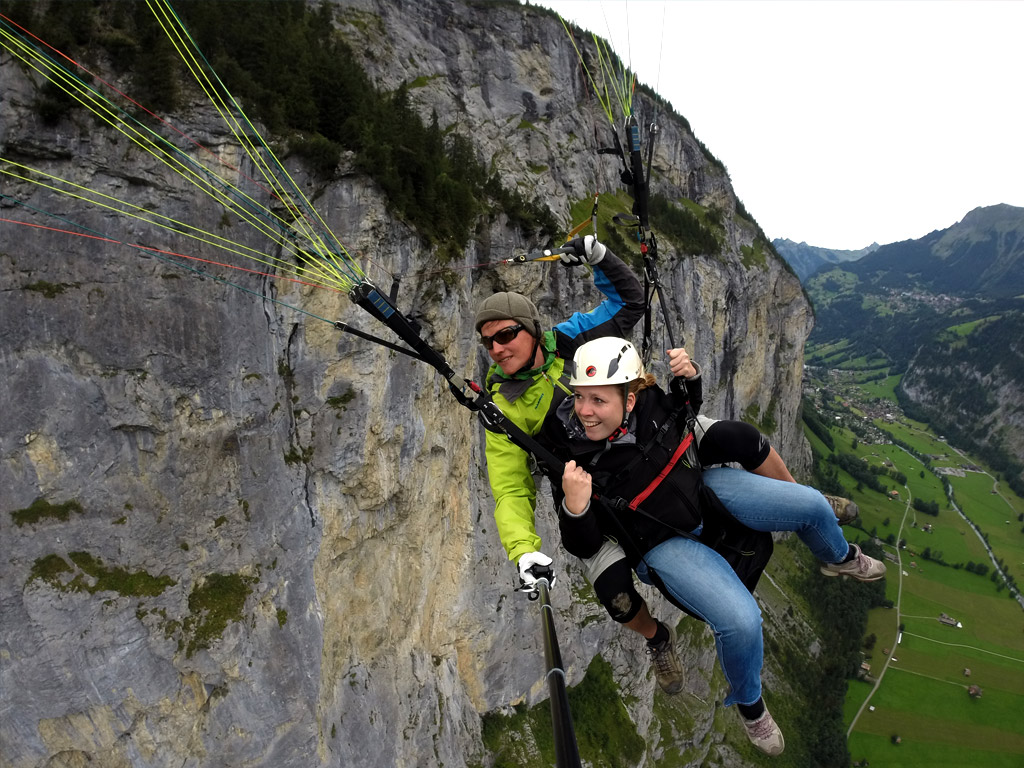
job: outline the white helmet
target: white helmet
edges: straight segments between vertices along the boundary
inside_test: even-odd
[[[573,386],[590,386],[612,384],[626,384],[644,376],[643,364],[632,342],[616,337],[602,337],[583,344],[576,350],[573,360],[573,369],[569,384]]]

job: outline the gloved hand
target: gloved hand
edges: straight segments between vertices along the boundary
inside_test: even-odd
[[[595,265],[602,260],[607,250],[605,246],[592,235],[588,235],[584,237],[577,237],[565,245],[573,247],[573,252],[560,254],[559,257],[563,264],[570,266],[582,264]]]
[[[541,552],[530,552],[521,556],[518,562],[518,566],[521,583],[525,589],[530,590],[535,589],[538,576],[532,570],[534,566],[539,566],[545,568],[551,565],[553,559]],[[555,585],[555,578],[552,572],[548,577],[550,587]]]

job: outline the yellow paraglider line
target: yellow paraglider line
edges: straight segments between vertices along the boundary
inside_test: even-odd
[[[285,261],[189,224],[145,209],[138,206],[37,169],[33,169],[0,156],[0,161],[26,172],[22,174],[0,166],[0,173],[20,181],[27,182],[70,198],[86,202],[95,207],[112,211],[126,217],[142,221],[213,247],[238,255],[260,264],[290,272],[308,281],[317,280],[314,284],[342,289],[351,288],[351,280],[338,280],[335,276],[316,271],[297,268]],[[79,192],[72,192],[55,184],[49,184],[34,178],[29,174],[38,174]]]
[[[64,69],[53,65],[47,59],[40,57],[33,60],[25,56],[33,50],[0,29],[6,43],[5,47],[34,71],[39,73],[137,146],[216,201],[222,204],[259,231],[301,256],[301,252],[289,241],[280,237],[281,231],[288,225],[265,207],[258,206],[281,224],[277,229],[271,227],[260,217],[215,186],[191,167],[179,161],[169,152],[160,148],[147,136],[119,118],[113,106]],[[325,271],[320,263],[309,259],[313,271],[323,274],[332,283],[352,284],[352,280],[332,270]],[[260,205],[236,187],[204,166],[200,166],[206,174],[214,175],[221,183],[255,206]],[[185,228],[202,232],[200,228],[175,222],[178,229]],[[210,239],[224,240],[211,233],[203,232]],[[57,187],[50,188],[58,193],[71,194]],[[130,205],[109,196],[101,195],[126,206]],[[182,152],[171,144],[175,152]],[[167,143],[165,139],[158,136],[161,142]],[[100,194],[78,187],[93,194]]]
[[[23,221],[4,218],[0,218],[0,222],[12,224],[84,238],[110,244],[119,245],[139,250],[161,258],[168,257],[174,257],[193,262],[221,267],[258,276],[295,283],[300,285],[319,288],[324,288],[343,293],[346,289],[310,282],[293,277],[267,272],[190,255],[174,251],[143,245],[139,243],[131,243],[91,232],[80,232]],[[82,225],[72,224],[83,229]],[[171,260],[164,258],[165,262]]]
[[[264,156],[241,129],[231,110],[201,66],[192,49],[198,51],[194,42],[167,1],[163,0],[165,25],[152,5],[160,0],[146,0],[161,26],[198,83],[254,162],[263,169],[264,177],[273,184],[279,198],[292,207],[311,213],[320,223],[326,232],[330,230],[269,147],[265,143],[235,99],[231,95],[202,54],[198,54],[213,75],[224,94],[229,98],[234,109],[243,119],[253,135],[260,139],[263,151],[271,158],[278,169],[277,174],[264,159]],[[314,245],[320,256],[333,265],[333,254],[312,226],[308,226],[303,233]],[[362,273],[338,239],[330,234],[341,251],[341,256],[358,275]],[[301,205],[296,204],[290,190],[279,181],[278,173],[284,176],[292,190],[297,193]],[[172,18],[174,23],[174,33],[169,29]],[[299,218],[303,225],[307,224],[306,218]],[[186,42],[192,46],[186,53]]]
[[[632,100],[635,90],[636,76],[627,68],[618,69],[615,65],[616,56],[608,44],[593,33],[592,38],[597,53],[598,77],[596,78],[587,65],[585,58],[567,22],[559,16],[564,29],[576,53],[585,74],[607,118],[612,125],[616,125],[615,105],[621,110],[621,117],[627,117],[632,114]]]
[[[296,212],[296,221],[286,221],[265,206],[260,204],[227,179],[187,155],[164,137],[143,126],[148,136],[121,117],[123,111],[70,72],[0,26],[0,41],[9,52],[148,154],[233,213],[306,265],[299,273],[318,276],[324,285],[354,285],[363,272],[342,248],[346,269],[341,269],[320,238],[298,211],[299,207],[278,182],[251,141],[247,140],[236,121],[233,127],[234,134],[256,164],[261,166],[278,191],[277,196],[289,210]],[[215,246],[226,239],[178,221],[172,227],[153,220],[155,213],[136,217],[169,229],[203,232],[204,237],[189,236]],[[315,258],[295,242],[296,233],[304,235],[319,258]],[[235,249],[236,254],[267,264],[272,263]],[[92,76],[87,70],[65,55],[48,46],[60,56]],[[83,199],[88,199],[58,187],[50,187],[54,191]],[[222,105],[217,109],[226,122],[231,118]],[[122,205],[139,209],[109,196],[104,196]],[[214,102],[215,96],[207,85],[207,96]],[[187,157],[189,165],[183,162],[177,156]],[[208,180],[211,176],[217,180],[217,185]],[[239,249],[256,251],[237,244]],[[14,23],[0,15],[7,23]]]

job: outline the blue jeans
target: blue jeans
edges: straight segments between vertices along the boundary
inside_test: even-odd
[[[636,568],[638,577],[647,584],[654,584],[650,571],[655,570],[668,592],[691,612],[705,620],[713,630],[719,660],[731,690],[725,701],[726,705],[755,703],[761,695],[761,670],[763,662],[763,643],[760,607],[725,560],[713,550],[696,541],[675,536],[649,550]],[[746,471],[727,468],[712,468],[703,473],[704,480],[734,516],[750,528],[762,531],[794,531],[819,560],[831,563],[841,561],[848,553],[848,546],[831,507],[818,491],[809,487],[763,477]]]

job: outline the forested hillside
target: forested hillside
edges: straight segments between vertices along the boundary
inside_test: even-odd
[[[974,209],[959,222],[945,229],[933,232],[923,238],[886,245],[844,267],[877,290],[925,291],[935,294],[949,294],[964,297],[983,296],[995,299],[1024,295],[1024,209],[1004,204]]]
[[[932,424],[938,432],[952,435],[1000,469],[1019,491],[1024,485],[1024,343],[1024,260],[1021,255],[1024,210],[1007,206],[973,210],[961,223],[917,241],[887,245],[858,261],[818,273],[806,284],[816,308],[816,326],[810,338],[818,350],[807,358],[809,363],[857,369],[876,376],[902,375],[898,392],[902,406],[917,418]]]

